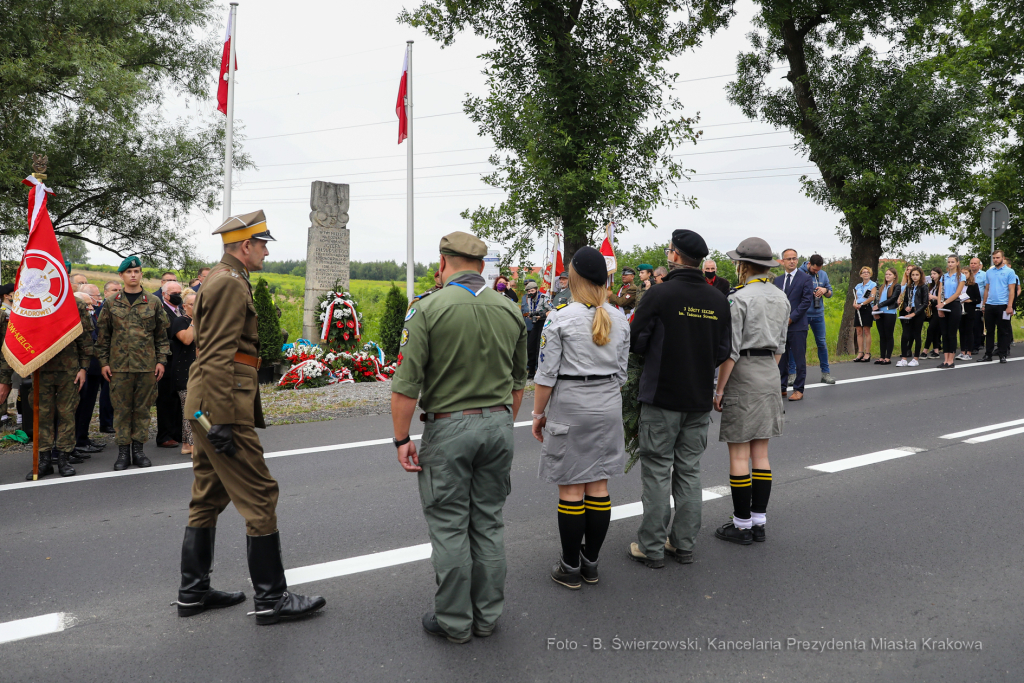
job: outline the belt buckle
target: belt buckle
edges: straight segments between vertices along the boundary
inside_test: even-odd
[[[261,357],[257,357],[256,369],[259,370],[261,367],[262,363],[262,359]]]

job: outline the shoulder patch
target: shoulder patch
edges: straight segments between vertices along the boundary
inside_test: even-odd
[[[541,349],[545,348],[546,344],[546,334],[542,334],[541,337],[539,346]]]
[[[402,332],[401,343],[400,341],[400,346],[404,346],[408,343],[409,339],[409,332],[407,328],[404,328]]]
[[[554,308],[557,310],[559,310],[568,306],[568,303],[563,303],[558,305]]]
[[[416,308],[414,307],[408,311],[404,319],[406,322],[413,318],[416,313]]]
[[[230,272],[231,276],[235,278],[239,278],[240,276],[238,272],[238,271],[231,267]]]

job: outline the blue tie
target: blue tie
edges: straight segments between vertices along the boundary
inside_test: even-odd
[[[784,292],[788,294],[791,282],[792,274],[790,273],[791,274],[787,274],[784,288]]]

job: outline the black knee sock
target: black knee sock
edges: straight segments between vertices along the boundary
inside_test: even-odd
[[[596,561],[610,525],[611,509],[610,496],[599,497],[585,496],[584,502],[585,506],[585,537],[586,541],[584,555],[591,562]]]
[[[585,506],[583,501],[568,502],[560,499],[558,505],[558,525],[562,548],[562,558],[567,566],[578,567],[581,543],[586,529]]]
[[[734,517],[743,520],[750,519],[751,507],[751,477],[748,473],[747,475],[730,475],[730,485],[734,508]]]
[[[750,508],[752,512],[765,514],[771,491],[772,479],[771,470],[766,470],[752,469],[751,507]]]

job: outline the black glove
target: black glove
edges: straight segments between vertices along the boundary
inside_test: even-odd
[[[210,442],[214,447],[216,451],[230,457],[235,456],[237,450],[233,440],[232,429],[232,425],[228,424],[219,424],[212,426],[208,432],[207,437]]]

